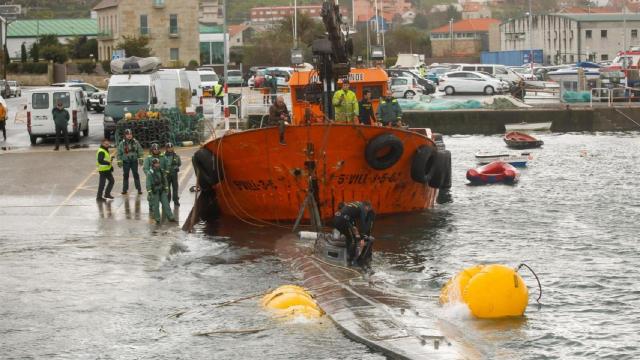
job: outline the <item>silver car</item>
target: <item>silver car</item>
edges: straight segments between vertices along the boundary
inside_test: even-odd
[[[20,85],[18,81],[7,81],[8,84],[10,88],[10,91],[9,96],[18,97],[22,96],[21,95],[21,89]]]

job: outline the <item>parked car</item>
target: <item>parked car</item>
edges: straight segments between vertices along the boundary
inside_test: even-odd
[[[508,82],[478,72],[464,71],[457,71],[446,73],[440,81],[438,88],[440,91],[444,91],[448,95],[452,95],[456,93],[483,93],[487,95],[508,91],[510,86]]]
[[[446,73],[452,71],[450,68],[446,67],[436,67],[428,70],[426,77],[427,79],[432,81],[433,82],[437,85],[439,85],[440,78]]]
[[[105,108],[107,93],[106,91],[97,91],[99,92],[94,92],[89,99],[89,104],[88,108],[89,110],[93,110],[99,113],[103,112]]]
[[[20,85],[18,81],[7,81],[8,85],[9,85],[10,91],[8,95],[11,96],[16,97],[20,97],[21,95],[21,89]]]
[[[512,83],[518,82],[521,78],[521,76],[509,69],[504,65],[496,64],[458,64],[456,71],[484,72],[486,72],[494,76],[499,79]]]
[[[8,98],[10,95],[10,87],[6,80],[0,80],[0,96],[3,98]]]
[[[213,91],[214,87],[218,84],[219,80],[218,75],[214,71],[208,70],[197,70],[200,78],[200,85],[203,91],[203,96],[213,96]]]
[[[415,78],[406,76],[407,77],[393,77],[389,79],[389,83],[391,92],[394,97],[399,98],[399,97],[406,98],[412,98],[418,94],[424,94],[424,88],[420,86]]]
[[[430,80],[421,77],[418,73],[408,69],[401,69],[395,68],[397,69],[387,69],[387,74],[391,77],[410,77],[414,78],[417,82],[424,90],[424,94],[430,94],[435,92],[436,86],[434,82]]]
[[[266,70],[264,69],[258,69],[255,74],[250,77],[247,82],[247,85],[251,88],[261,88],[263,85],[266,79],[265,78]]]
[[[55,136],[55,127],[53,119],[52,111],[58,102],[62,102],[63,106],[70,113],[70,120],[68,126],[69,137],[78,142],[81,132],[86,137],[89,133],[89,121],[86,101],[83,92],[81,88],[65,87],[48,87],[38,89],[32,90],[27,97],[27,128],[30,138],[31,144],[35,145],[38,137],[44,137]]]
[[[69,82],[51,84],[52,87],[74,87],[83,89],[85,99],[89,99],[94,92],[104,91],[88,83],[79,82],[75,81],[67,81]],[[87,102],[87,108],[89,111],[89,102]]]
[[[255,77],[258,72],[259,71],[267,67],[265,66],[252,66],[246,73],[244,78],[246,83],[249,84],[249,80],[253,77]]]
[[[265,81],[271,78],[275,74],[277,81],[277,87],[287,87],[290,79],[293,72],[293,68],[287,67],[270,67],[265,69]]]
[[[227,76],[225,80],[225,83],[229,86],[242,86],[244,81],[243,82],[242,72],[239,70],[228,70],[227,72]]]
[[[517,66],[513,67],[509,67],[508,69],[513,71],[522,77],[522,79],[527,80],[537,80],[536,75],[532,74],[531,67],[527,66]]]

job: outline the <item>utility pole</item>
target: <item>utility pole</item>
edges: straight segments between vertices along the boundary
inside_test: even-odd
[[[227,0],[223,0],[223,16],[224,14],[223,23],[223,46],[224,62],[223,67],[224,89],[223,103],[224,109],[224,114],[225,120],[227,120],[229,113],[228,106],[229,102],[228,91],[228,85],[227,81],[228,77],[228,64],[229,60],[228,47],[228,37],[227,14]],[[229,121],[225,121],[225,129],[229,130],[228,129],[228,122]]]
[[[529,3],[529,43],[530,53],[529,60],[530,64],[531,74],[533,74],[533,62],[534,64],[533,55],[533,47],[532,42],[533,44],[532,37],[533,39],[532,26],[532,9],[531,0],[529,0],[528,5]]]

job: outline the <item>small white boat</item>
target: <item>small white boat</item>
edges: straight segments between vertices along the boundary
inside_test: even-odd
[[[137,74],[148,73],[152,72],[157,71],[161,64],[161,60],[156,57],[149,57],[143,58],[132,56],[133,57],[112,60],[110,64],[111,72],[114,74]]]
[[[482,151],[475,154],[477,163],[482,165],[490,163],[496,161],[500,161],[508,163],[516,167],[526,167],[528,161],[533,159],[533,158],[530,152],[512,153],[500,153],[482,152]]]
[[[552,122],[529,123],[525,122],[519,123],[513,123],[504,125],[507,132],[516,131],[547,131],[551,129]]]

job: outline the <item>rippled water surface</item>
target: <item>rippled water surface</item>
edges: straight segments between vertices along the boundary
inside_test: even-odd
[[[640,138],[638,133],[540,135],[546,146],[532,151],[534,158],[516,186],[466,186],[465,170],[475,165],[474,151],[506,149],[499,136],[445,137],[453,159],[453,202],[424,213],[380,218],[375,227],[374,283],[412,298],[417,307],[433,309],[459,328],[486,358],[511,359],[635,359],[640,358],[640,257],[637,234],[640,230]],[[300,281],[282,253],[300,244],[282,240],[283,230],[248,228],[246,224],[229,222],[211,227],[214,236],[202,233],[188,234],[167,227],[155,232],[133,219],[105,219],[71,213],[57,221],[29,224],[27,231],[20,214],[3,215],[0,239],[0,347],[4,358],[182,358],[187,359],[308,358],[381,359],[380,355],[348,339],[327,319],[316,321],[277,318],[259,308],[257,294],[282,284]],[[470,319],[464,311],[437,308],[436,299],[442,285],[459,270],[470,265],[495,262],[515,266],[524,261],[536,271],[542,283],[541,307],[534,302],[538,292],[534,277],[521,270],[530,290],[530,303],[524,320],[484,321]],[[216,304],[246,298],[226,306]],[[218,332],[205,337],[197,335],[206,332]]]

